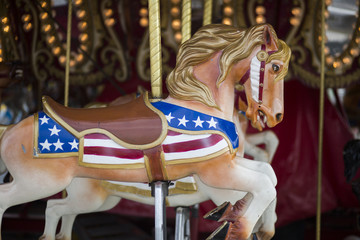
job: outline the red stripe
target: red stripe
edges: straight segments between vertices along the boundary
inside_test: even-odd
[[[177,136],[183,134],[181,133],[169,130],[167,135],[170,136]]]
[[[164,144],[163,146],[163,150],[165,153],[178,152],[183,152],[201,149],[213,146],[222,140],[224,138],[220,135],[216,134],[212,134],[210,137],[202,139],[189,141],[176,143],[170,144]]]
[[[138,159],[143,157],[144,156],[142,150],[124,149],[109,148],[103,147],[84,147],[84,154],[96,155],[107,156],[115,157],[119,158]]]

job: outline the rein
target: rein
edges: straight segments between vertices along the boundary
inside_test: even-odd
[[[270,55],[277,51],[270,51],[266,52],[266,47],[263,43],[261,46],[261,50],[256,54],[256,58],[254,57],[251,61],[251,65],[250,67],[245,74],[244,74],[239,83],[242,85],[250,78],[258,83],[255,83],[255,85],[252,81],[252,89],[255,89],[256,92],[258,92],[257,101],[260,105],[262,103],[263,91],[264,82],[265,68],[266,61]],[[260,62],[259,71],[260,72],[255,72],[253,71],[251,75],[251,66],[258,65],[257,62]],[[253,95],[254,100],[256,100],[254,97]]]

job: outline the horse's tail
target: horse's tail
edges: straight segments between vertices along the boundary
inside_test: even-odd
[[[10,125],[0,125],[0,147],[1,145],[2,137],[4,133],[6,130]],[[1,157],[1,152],[0,154],[0,174],[2,174],[7,170],[6,166],[3,161]]]

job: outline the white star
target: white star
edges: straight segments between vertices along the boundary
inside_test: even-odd
[[[55,152],[58,148],[59,149],[63,150],[62,145],[65,143],[61,143],[59,139],[58,139],[56,143],[53,143],[53,144],[55,147]]]
[[[76,149],[78,149],[78,144],[80,143],[76,142],[75,138],[73,141],[74,142],[68,142],[71,146],[71,150],[75,148]]]
[[[171,116],[171,112],[167,115],[165,115],[166,118],[169,123],[171,122],[171,120],[175,117]]]
[[[58,132],[62,131],[59,129],[58,130],[55,124],[54,127],[51,129],[50,127],[49,129],[51,132],[50,136],[54,135],[54,134],[58,136]]]
[[[49,151],[50,151],[50,147],[52,144],[48,142],[47,138],[45,141],[45,142],[39,144],[42,146],[42,150],[47,149]]]
[[[186,123],[190,120],[186,120],[185,118],[185,114],[182,119],[178,118],[179,122],[178,126],[183,125],[186,127]]]
[[[41,125],[45,124],[44,123],[48,124],[48,120],[51,118],[47,118],[45,115],[41,118],[38,119],[41,120]]]
[[[199,127],[203,128],[202,123],[205,122],[201,120],[199,116],[198,116],[197,120],[193,120],[193,121],[195,124],[195,129],[197,126],[201,126]]]
[[[210,121],[205,121],[209,123],[209,128],[213,127],[216,128],[217,121],[216,123],[213,117],[212,117]]]

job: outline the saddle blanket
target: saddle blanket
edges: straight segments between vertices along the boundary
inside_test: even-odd
[[[87,134],[80,140],[75,137],[59,124],[43,112],[39,112],[37,116],[37,125],[38,131],[34,140],[35,146],[34,157],[55,157],[78,156],[80,164],[89,166],[96,165],[109,165],[115,167],[128,166],[134,166],[143,167],[145,163],[144,154],[142,150],[136,149],[127,149],[114,141],[104,134],[96,133]],[[210,133],[193,135],[178,132],[168,129],[168,133],[162,144],[165,161],[176,163],[179,161],[183,162],[196,160],[205,160],[214,154],[219,152],[223,152],[229,149],[229,145],[222,135]]]

